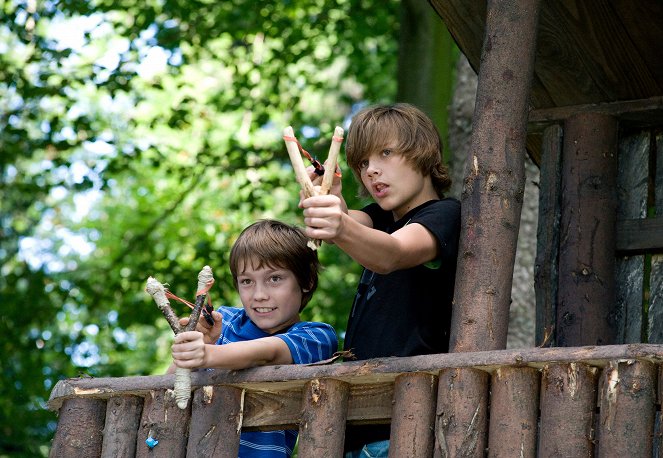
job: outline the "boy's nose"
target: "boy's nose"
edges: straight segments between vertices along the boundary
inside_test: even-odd
[[[371,176],[374,175],[379,174],[381,169],[379,168],[377,163],[374,161],[369,161],[366,171],[367,175]]]
[[[253,296],[255,301],[256,300],[264,300],[268,298],[268,295],[265,287],[263,286],[257,285],[254,289]]]

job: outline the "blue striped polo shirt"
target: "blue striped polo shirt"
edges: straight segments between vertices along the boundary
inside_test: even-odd
[[[257,327],[248,317],[243,308],[221,306],[218,311],[223,315],[222,333],[216,344],[223,344],[257,339],[272,336],[282,339],[289,347],[294,364],[308,364],[330,358],[337,350],[338,342],[335,331],[332,326],[325,323],[315,322],[300,322],[293,324],[290,328],[275,334],[269,334]],[[242,432],[240,438],[239,458],[287,458],[291,456],[298,434],[296,430],[278,430],[276,431]]]

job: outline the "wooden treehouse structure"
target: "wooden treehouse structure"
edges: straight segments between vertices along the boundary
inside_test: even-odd
[[[193,399],[186,410],[177,409],[170,393],[173,376],[63,380],[54,387],[48,406],[60,413],[51,456],[237,456],[240,430],[299,428],[299,457],[341,457],[345,423],[391,423],[391,457],[554,456],[648,457],[663,456],[661,416],[663,389],[663,130],[663,3],[656,0],[433,0],[429,1],[479,75],[470,154],[462,199],[462,227],[450,354],[389,358],[319,366],[276,366],[237,371],[210,371],[193,373]],[[540,167],[540,210],[535,274],[537,309],[537,349],[505,350],[514,260],[524,184],[524,162],[526,150]],[[151,450],[144,442],[151,436],[160,442]]]

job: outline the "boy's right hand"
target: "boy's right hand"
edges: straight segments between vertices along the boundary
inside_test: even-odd
[[[205,364],[205,348],[204,337],[199,331],[189,331],[176,334],[171,350],[172,355],[175,366],[190,369],[201,367]]]
[[[328,241],[333,241],[343,231],[343,217],[346,216],[347,208],[344,208],[344,202],[336,196],[332,195],[321,195],[308,198],[302,201],[300,205],[303,210],[306,235],[311,238]]]
[[[222,328],[222,314],[216,311],[212,311],[211,314],[215,324],[212,326],[201,316],[196,326],[196,331],[197,331],[203,334],[204,343],[209,344],[216,344],[221,334]],[[184,317],[179,320],[179,324],[184,327],[189,323],[189,317]]]

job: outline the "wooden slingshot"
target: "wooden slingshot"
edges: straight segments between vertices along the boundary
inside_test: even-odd
[[[344,131],[341,127],[336,126],[327,159],[324,165],[324,172],[320,188],[315,187],[310,179],[300,153],[300,149],[308,155],[296,139],[292,126],[287,126],[283,132],[283,136],[290,159],[297,179],[302,189],[305,198],[318,195],[324,195],[328,194],[331,188],[338,161],[338,157],[343,139]],[[308,246],[313,250],[317,250],[321,242],[320,240],[310,240]]]
[[[198,280],[195,303],[187,325],[183,328],[179,323],[179,319],[172,309],[167,297],[175,297],[167,291],[163,284],[152,277],[148,278],[145,290],[152,296],[156,304],[164,315],[175,335],[181,332],[195,330],[206,300],[208,290],[214,282],[213,274],[210,266],[206,266],[198,273]],[[177,405],[180,409],[184,409],[188,406],[188,401],[191,395],[191,380],[190,369],[177,367],[175,374],[174,394]]]

